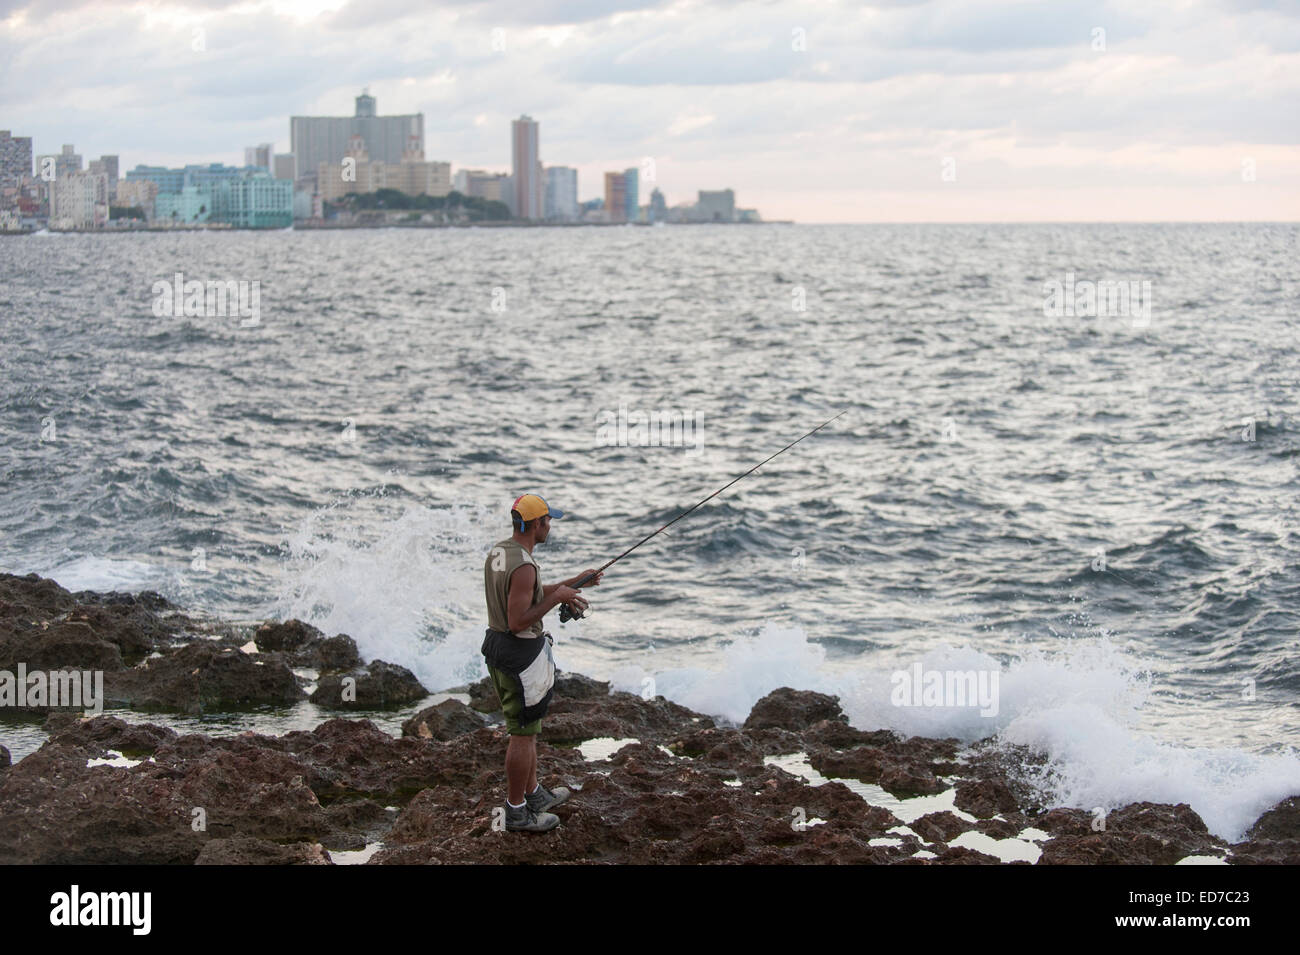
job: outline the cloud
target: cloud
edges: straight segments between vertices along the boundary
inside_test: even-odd
[[[1295,188],[1295,174],[1284,171],[1300,136],[1293,114],[1300,95],[1300,15],[1294,3],[1194,2],[1173,8],[1156,0],[1027,2],[953,0],[907,3],[718,3],[681,0],[426,3],[403,0],[311,4],[306,0],[125,4],[35,0],[0,7],[0,100],[5,124],[47,153],[70,141],[84,154],[119,153],[124,164],[241,161],[243,145],[268,141],[287,151],[290,115],[348,115],[361,86],[369,86],[383,113],[425,112],[428,156],[467,166],[508,169],[509,120],[525,112],[540,120],[543,161],[580,167],[582,196],[596,195],[600,173],[654,157],[670,202],[732,182],[796,208],[795,194],[819,195],[841,181],[846,194],[867,195],[861,183],[931,195],[941,156],[955,156],[964,188],[994,193],[1031,182],[1064,189],[1147,176],[1194,191],[1231,177],[1245,154],[1266,157],[1273,188]],[[1092,41],[1095,27],[1106,30],[1103,50]],[[203,50],[194,49],[194,29],[202,26]]]

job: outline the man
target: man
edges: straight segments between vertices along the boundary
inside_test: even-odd
[[[542,617],[557,605],[566,603],[582,612],[588,605],[574,585],[587,574],[595,575],[588,583],[595,586],[602,575],[590,569],[558,584],[543,586],[532,552],[536,544],[547,541],[551,518],[561,519],[563,511],[549,508],[541,496],[525,494],[515,500],[511,512],[513,535],[493,546],[484,563],[484,582],[489,624],[481,650],[504,714],[510,739],[506,755],[507,798],[505,828],[511,831],[546,832],[560,825],[558,815],[545,811],[565,801],[571,793],[563,786],[551,792],[537,780],[536,738],[553,693],[554,669],[550,635],[542,630]]]

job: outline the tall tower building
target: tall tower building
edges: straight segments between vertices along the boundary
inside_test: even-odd
[[[512,184],[514,192],[514,208],[516,216],[526,219],[537,220],[543,218],[544,187],[540,174],[539,123],[524,115],[512,122]]]
[[[639,170],[635,168],[628,168],[624,173],[626,185],[625,208],[625,220],[631,222],[639,221]]]
[[[606,221],[611,222],[627,222],[627,178],[625,173],[607,172],[605,176],[605,194],[604,201],[605,205]]]
[[[578,219],[577,184],[577,170],[571,167],[554,166],[545,168],[546,194],[544,208],[545,218],[549,220],[570,221]]]
[[[335,165],[348,155],[351,138],[356,135],[363,137],[370,160],[386,163],[400,163],[413,135],[417,138],[420,148],[424,148],[423,113],[386,116],[378,115],[376,98],[364,92],[355,98],[355,115],[351,117],[315,117],[295,116],[290,119],[290,142],[299,178],[315,181],[321,163]]]
[[[33,163],[32,141],[31,137],[13,137],[9,130],[0,130],[0,185],[19,183],[24,178],[32,176]]]
[[[265,143],[255,146],[245,147],[245,166],[264,168],[270,171],[272,167],[273,144]]]

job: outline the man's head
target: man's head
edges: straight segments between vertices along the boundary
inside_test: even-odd
[[[511,508],[512,528],[516,535],[525,536],[531,535],[536,542],[545,542],[549,533],[550,519],[563,517],[563,512],[558,509],[551,509],[540,496],[533,494],[524,494],[515,500]]]

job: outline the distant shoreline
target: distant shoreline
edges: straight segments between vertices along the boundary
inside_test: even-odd
[[[159,227],[153,226],[125,229],[53,229],[0,231],[0,236],[29,236],[44,232],[53,234],[122,235],[120,234],[195,232],[227,233],[234,232],[268,233],[290,231],[325,231],[363,229],[463,229],[486,228],[556,228],[619,227],[625,226],[650,227],[657,224],[643,223],[554,222],[487,221],[470,223],[425,223],[413,222],[333,224],[329,223],[296,223],[290,227],[225,227],[193,226]],[[698,222],[664,223],[663,226],[705,226],[709,225],[736,226],[792,225],[797,224],[794,220],[767,220],[758,222]]]

